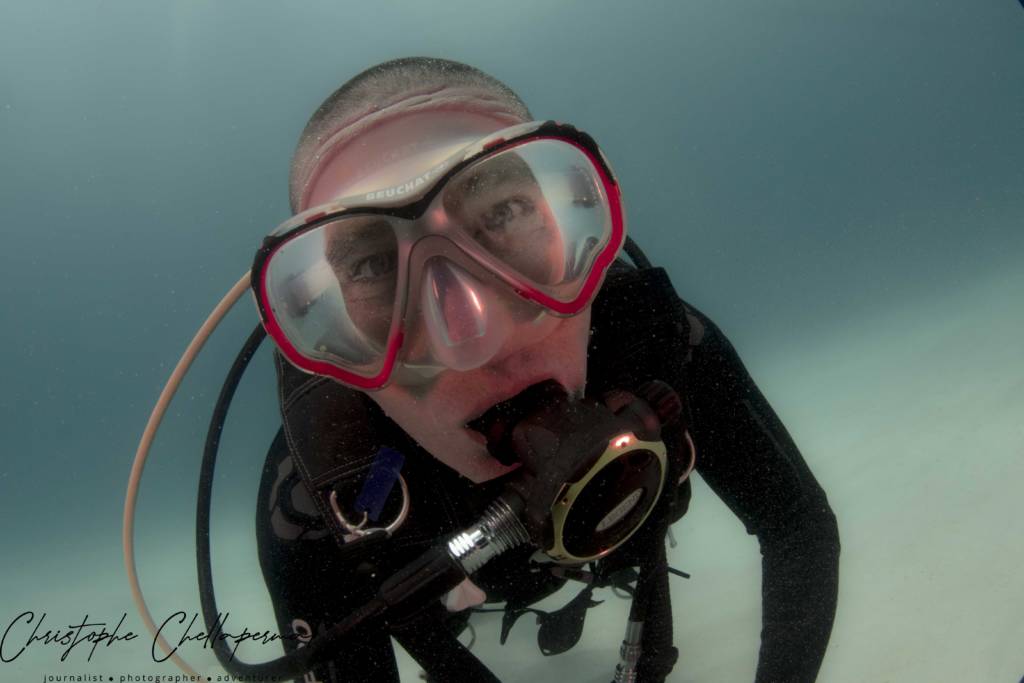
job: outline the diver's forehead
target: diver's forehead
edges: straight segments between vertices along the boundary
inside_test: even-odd
[[[331,137],[328,150],[321,153],[319,161],[311,173],[300,208],[314,206],[343,197],[357,195],[393,185],[426,172],[472,142],[521,121],[513,115],[490,106],[483,100],[450,95],[426,100],[410,99],[384,111],[369,112],[346,125],[343,130]]]

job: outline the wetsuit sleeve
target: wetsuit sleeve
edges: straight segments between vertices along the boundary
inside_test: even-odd
[[[762,556],[762,589],[763,621],[756,679],[757,683],[815,681],[829,640],[837,602],[839,545],[837,522],[826,497],[781,421],[758,389],[727,338],[706,316],[689,307],[691,340],[697,339],[687,371],[687,391],[692,417],[691,432],[698,450],[697,470],[710,487],[742,521],[748,533],[757,535]]]
[[[295,468],[282,434],[279,432],[269,451],[264,469],[257,506],[256,525],[259,558],[286,651],[290,652],[342,619],[363,602],[364,597],[350,581],[357,568],[347,566],[330,532],[320,517]],[[399,677],[391,641],[387,632],[361,632],[343,645],[334,658],[295,680],[304,683],[339,683],[353,681],[361,683],[398,683]]]

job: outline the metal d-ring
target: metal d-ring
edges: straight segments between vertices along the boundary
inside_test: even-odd
[[[408,487],[404,478],[400,473],[398,477],[402,492],[403,500],[402,506],[398,515],[394,521],[386,527],[375,527],[367,529],[363,528],[368,519],[368,513],[364,510],[362,519],[358,524],[354,524],[347,519],[341,510],[337,500],[337,491],[332,489],[329,499],[335,517],[348,534],[360,537],[367,535],[375,531],[383,530],[390,536],[403,524],[409,512],[410,502]]]

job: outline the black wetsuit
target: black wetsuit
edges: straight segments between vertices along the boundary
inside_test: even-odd
[[[686,324],[680,327],[677,349],[685,349],[684,387],[691,414],[690,431],[697,450],[696,471],[759,540],[762,556],[763,627],[756,681],[764,683],[814,681],[831,632],[837,597],[839,542],[836,520],[826,498],[786,430],[748,374],[729,341],[707,317],[686,304]],[[383,441],[401,449],[408,455],[403,473],[410,485],[414,509],[403,528],[371,556],[348,556],[332,536],[298,475],[284,438],[279,434],[267,456],[257,510],[257,532],[261,563],[282,633],[308,636],[339,620],[371,596],[377,584],[447,533],[467,526],[500,491],[501,481],[474,485],[429,456],[367,400],[365,406]],[[492,601],[514,599],[524,605],[557,589],[565,582],[527,561],[531,550],[521,547],[498,558],[473,576]],[[305,681],[397,682],[397,668],[387,632],[360,635],[333,660],[308,675]],[[413,656],[431,649],[430,641],[442,621],[457,633],[466,622],[470,611],[451,614],[438,602],[389,624],[390,632]],[[593,337],[588,370],[588,386],[600,385],[602,354],[593,348]],[[435,678],[455,677],[458,661],[431,672]],[[602,322],[595,304],[594,325],[599,330]],[[684,657],[676,669],[686,669]]]

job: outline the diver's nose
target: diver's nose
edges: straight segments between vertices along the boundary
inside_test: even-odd
[[[511,328],[508,312],[498,302],[490,287],[453,262],[443,257],[434,257],[426,264],[421,285],[420,309],[431,352],[437,362],[456,370],[469,370],[485,364],[498,352]]]

